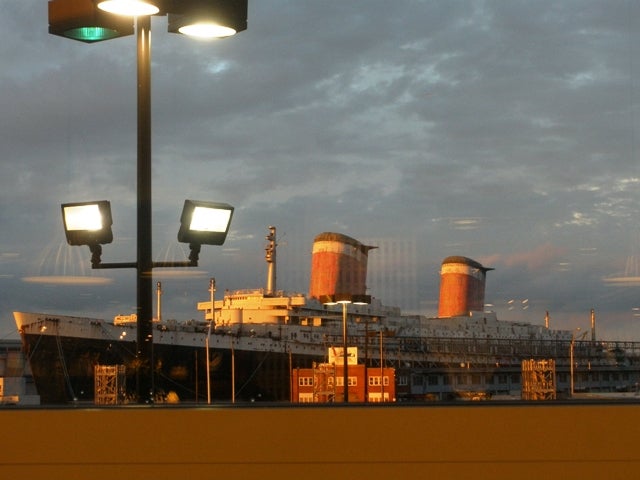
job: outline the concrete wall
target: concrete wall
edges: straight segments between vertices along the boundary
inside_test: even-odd
[[[153,407],[42,409],[0,408],[0,478],[122,479],[197,478],[283,478],[328,479],[429,478],[510,479],[633,478],[640,466],[640,404],[610,404],[552,405],[541,403],[534,405],[467,404],[447,406],[287,407],[213,407],[209,408]]]

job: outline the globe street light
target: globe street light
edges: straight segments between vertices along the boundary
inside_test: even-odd
[[[169,15],[169,31],[188,34],[194,30],[188,27],[198,24],[204,18],[200,26],[214,24],[223,27],[222,37],[247,29],[247,0],[107,0],[103,1],[87,0],[49,0],[49,33],[88,43],[94,43],[132,34],[135,16],[137,47],[137,261],[132,263],[101,264],[98,257],[96,263],[92,262],[93,268],[137,268],[137,302],[136,391],[139,402],[143,403],[153,401],[153,383],[151,370],[153,349],[152,320],[153,291],[152,268],[157,267],[182,266],[185,263],[171,262],[161,264],[152,262],[151,198],[151,107],[150,14]],[[100,243],[93,242],[94,250],[99,252]],[[187,266],[194,266],[193,249],[191,259]],[[192,243],[199,250],[199,243]],[[197,263],[197,251],[195,257]]]

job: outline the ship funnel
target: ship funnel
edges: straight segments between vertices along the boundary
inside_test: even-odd
[[[376,247],[368,246],[348,236],[337,233],[325,232],[316,236],[313,243],[311,273],[309,297],[319,299],[323,296],[341,294],[366,295],[366,286],[368,251]]]
[[[441,281],[438,317],[468,316],[471,311],[484,311],[484,303],[486,272],[494,269],[485,267],[470,258],[459,256],[454,256],[443,259],[441,270]]]

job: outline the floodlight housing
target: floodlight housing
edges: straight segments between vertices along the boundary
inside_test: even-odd
[[[190,36],[205,38],[220,38],[230,36],[247,29],[248,0],[189,0],[180,2],[168,2],[168,31],[172,33],[179,33]]]
[[[107,244],[113,242],[113,236],[111,228],[112,224],[112,219],[110,205],[109,201],[102,200],[90,202],[61,204],[61,206],[66,238],[69,245],[85,245],[94,246],[102,244]]]
[[[353,294],[355,295],[351,295],[351,302],[355,305],[366,305],[371,304],[371,296],[362,294],[363,295],[357,295]]]
[[[178,234],[178,241],[184,243],[188,243],[192,245],[222,245],[226,239],[234,209],[231,205],[224,203],[209,202],[189,200],[185,200],[184,206],[181,216],[181,225]]]
[[[319,297],[319,301],[324,305],[329,306],[333,306],[338,304],[338,303],[335,298],[335,295],[322,295]]]
[[[93,43],[134,34],[134,23],[133,18],[128,18],[115,15],[97,9],[94,0],[49,0],[48,7],[49,33],[71,39],[89,43]]]

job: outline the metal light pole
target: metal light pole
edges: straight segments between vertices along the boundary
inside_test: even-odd
[[[215,278],[210,278],[210,296],[212,317],[208,324],[208,328],[206,340],[206,364],[207,386],[207,403],[210,404],[211,402],[211,395],[210,372],[210,350],[209,352],[210,342],[211,327],[215,319],[215,297],[216,283]]]
[[[585,332],[576,339],[576,333],[582,330],[578,327],[573,333],[572,331],[572,336],[570,344],[570,397],[574,397],[574,351],[575,341],[583,338],[588,332]]]
[[[381,390],[381,402],[384,402],[384,368],[383,345],[383,331],[384,330],[380,329],[379,339],[380,357],[380,382]]]
[[[574,345],[575,339],[573,335],[572,336],[572,337],[570,345],[570,397],[572,398],[574,394]]]
[[[233,336],[231,336],[231,392],[231,400],[234,405],[235,402],[235,350]]]
[[[162,287],[161,282],[158,281],[156,284],[156,297],[157,295],[156,302],[157,322],[160,323],[162,322],[162,304],[161,300],[162,294]]]
[[[92,268],[135,268],[137,297],[136,392],[139,403],[153,402],[153,283],[152,270],[156,267],[196,267],[201,244],[221,245],[226,237],[233,209],[230,205],[210,204],[205,208],[220,208],[230,212],[225,230],[206,230],[193,234],[190,226],[184,226],[184,218],[177,240],[190,244],[191,252],[188,262],[152,262],[151,115],[151,15],[161,10],[157,3],[168,11],[161,13],[168,14],[169,31],[210,38],[229,36],[246,29],[247,0],[208,2],[197,0],[183,0],[179,2],[67,0],[50,0],[48,4],[49,10],[49,32],[71,39],[92,43],[132,34],[134,15],[137,46],[137,229],[136,262],[100,263],[101,245],[112,241],[109,222],[109,236],[86,240],[86,243],[68,242],[73,245],[88,244],[92,253]],[[194,208],[197,202],[186,201],[183,217],[193,215],[193,210],[186,216],[187,206]],[[125,15],[129,20],[124,20],[118,15]]]
[[[349,403],[348,386],[348,363],[347,340],[347,302],[342,302],[342,308],[343,316],[342,320],[343,326],[343,386],[344,391],[343,398],[345,403]]]
[[[136,391],[140,403],[153,400],[152,384],[153,352],[152,307],[153,296],[152,261],[152,232],[151,219],[152,215],[151,200],[151,74],[150,48],[151,22],[150,16],[142,16],[136,18],[137,52],[137,247],[136,283],[137,287],[137,355]]]

